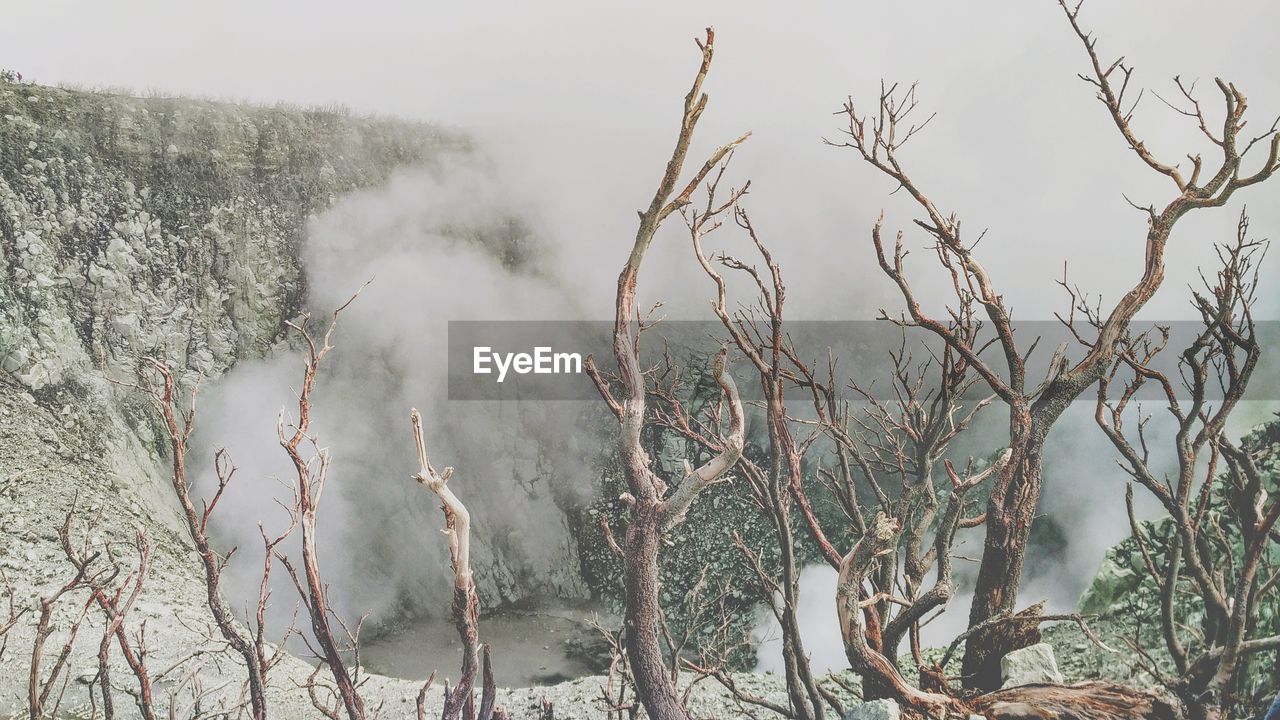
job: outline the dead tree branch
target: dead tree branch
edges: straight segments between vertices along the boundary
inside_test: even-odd
[[[116,643],[136,682],[138,709],[144,720],[154,720],[157,716],[153,695],[151,675],[146,665],[145,621],[138,632],[136,644],[130,640],[126,625],[127,616],[140,596],[150,566],[151,546],[141,527],[135,527],[134,546],[137,557],[136,568],[129,571],[119,583],[114,583],[122,572],[121,563],[108,543],[103,553],[87,554],[72,538],[72,522],[76,507],[74,502],[57,533],[66,558],[75,569],[84,574],[91,599],[104,614],[105,624],[98,651],[98,670],[96,681],[101,694],[103,714],[109,720],[114,717],[113,686],[110,673],[110,652],[112,644]],[[108,566],[98,573],[91,570],[91,558],[105,556]]]
[[[657,557],[663,531],[678,522],[699,489],[735,465],[742,451],[742,411],[736,388],[720,357],[716,362],[715,377],[729,403],[731,428],[728,436],[734,439],[719,455],[686,475],[680,486],[691,485],[668,498],[666,484],[652,469],[640,436],[646,420],[646,381],[640,360],[635,295],[642,261],[660,225],[669,215],[688,203],[692,194],[722,159],[746,139],[745,135],[715,150],[679,193],[677,189],[696,125],[708,102],[701,88],[713,57],[714,33],[708,28],[705,40],[698,43],[702,56],[701,65],[685,100],[679,132],[664,174],[647,208],[639,212],[639,224],[630,253],[618,277],[613,338],[613,352],[623,395],[619,398],[589,356],[585,365],[607,405],[619,420],[624,470],[634,504],[624,543],[625,624],[628,655],[640,697],[651,720],[689,720],[689,715],[673,687],[663,655],[659,625],[661,614]]]
[[[916,123],[916,88],[882,84],[877,108],[866,114],[850,98],[840,112],[849,120],[843,141],[831,144],[854,149],[863,161],[907,191],[923,215],[913,223],[927,234],[962,306],[969,299],[979,304],[996,334],[1004,368],[999,368],[980,357],[982,347],[924,308],[906,276],[903,234],[899,232],[891,255],[886,249],[879,221],[872,230],[872,239],[882,271],[896,284],[907,312],[883,318],[899,324],[924,328],[954,349],[1010,408],[1010,460],[993,484],[986,515],[987,533],[970,620],[972,626],[1015,608],[1026,544],[1042,482],[1041,452],[1047,433],[1068,405],[1106,372],[1133,318],[1163,283],[1166,246],[1177,222],[1192,211],[1223,206],[1237,191],[1270,178],[1280,166],[1280,137],[1277,122],[1255,138],[1242,137],[1247,100],[1242,92],[1226,81],[1216,80],[1223,102],[1222,130],[1213,133],[1190,89],[1178,83],[1191,103],[1189,114],[1220,153],[1215,167],[1207,166],[1198,154],[1188,154],[1192,167],[1190,175],[1159,159],[1142,142],[1131,123],[1134,106],[1125,100],[1132,70],[1122,59],[1108,65],[1099,60],[1094,39],[1078,24],[1080,6],[1059,0],[1072,28],[1083,44],[1093,72],[1081,77],[1093,87],[1124,140],[1150,169],[1173,180],[1178,194],[1158,210],[1154,204],[1144,209],[1149,220],[1141,275],[1109,311],[1098,310],[1097,336],[1075,364],[1055,356],[1048,378],[1038,384],[1028,385],[1024,352],[1014,336],[1009,307],[973,251],[977,242],[965,239],[958,216],[943,211],[906,170],[901,158],[902,147],[933,118]],[[991,689],[999,685],[998,659],[1013,647],[997,633],[973,634],[966,649],[963,672],[968,686]],[[1257,144],[1269,145],[1268,156],[1255,171],[1245,172],[1242,161]],[[952,318],[964,311],[949,309]]]
[[[470,563],[470,535],[471,517],[469,511],[447,484],[455,469],[449,466],[438,472],[430,462],[426,449],[421,416],[417,410],[412,409],[411,420],[420,470],[412,477],[439,499],[446,523],[444,532],[447,537],[454,576],[454,596],[452,608],[456,627],[463,646],[463,659],[460,679],[452,690],[446,690],[442,720],[456,720],[460,717],[475,718],[473,687],[481,664],[481,653],[483,649],[483,679],[479,719],[506,718],[505,710],[495,705],[495,690],[488,648],[480,643],[478,626],[479,600]]]
[[[327,448],[321,447],[310,431],[312,399],[318,367],[334,346],[330,342],[340,314],[358,296],[359,292],[333,312],[328,327],[319,339],[311,332],[307,314],[298,322],[286,323],[301,337],[305,349],[302,381],[297,400],[297,415],[292,424],[292,433],[287,432],[283,412],[277,426],[278,441],[293,465],[296,492],[293,512],[301,529],[302,541],[301,553],[302,578],[285,553],[277,551],[276,556],[285,567],[301,599],[310,621],[312,636],[319,647],[313,649],[322,666],[327,666],[334,681],[333,692],[349,720],[364,720],[367,711],[360,691],[358,643],[359,625],[353,630],[334,614],[327,597],[328,588],[321,573],[317,546],[317,510],[327,481],[331,458]],[[334,712],[320,697],[314,673],[308,687],[317,710],[327,713]],[[342,655],[346,651],[355,652],[353,672]],[[346,638],[342,641],[332,625],[336,620]],[[304,441],[314,452],[308,453],[302,449]]]
[[[264,654],[261,636],[254,638],[240,629],[222,597],[221,580],[222,574],[235,549],[221,556],[213,547],[208,534],[208,524],[231,477],[219,471],[219,485],[213,496],[198,509],[187,473],[187,455],[190,438],[195,426],[199,382],[194,383],[186,403],[181,399],[174,371],[165,360],[143,357],[137,383],[127,386],[141,391],[148,397],[159,414],[169,446],[171,466],[170,481],[181,509],[187,532],[203,569],[208,609],[222,636],[243,661],[246,668],[250,713],[254,720],[266,720],[266,667],[263,661]]]
[[[1268,245],[1248,238],[1248,217],[1242,211],[1234,242],[1219,248],[1220,268],[1192,298],[1204,328],[1179,355],[1180,383],[1155,367],[1153,360],[1169,345],[1168,329],[1123,337],[1121,354],[1099,381],[1094,419],[1121,455],[1121,467],[1157,500],[1167,514],[1173,530],[1162,568],[1153,559],[1142,529],[1130,511],[1133,533],[1144,558],[1148,578],[1160,595],[1160,632],[1177,674],[1165,680],[1195,718],[1212,717],[1214,712],[1229,712],[1238,700],[1232,696],[1243,658],[1268,646],[1265,642],[1251,646],[1246,635],[1268,590],[1258,568],[1280,516],[1280,503],[1268,496],[1251,452],[1229,441],[1225,431],[1229,417],[1243,398],[1262,353],[1252,309],[1258,292],[1258,267]],[[1125,424],[1136,394],[1149,383],[1160,390],[1176,428],[1171,450],[1177,462],[1173,475],[1158,475],[1151,463],[1146,427],[1149,418],[1140,414],[1134,433]],[[1179,598],[1191,595],[1197,600],[1204,616],[1195,633],[1186,632],[1178,610]],[[1240,538],[1238,554],[1222,536],[1224,524]],[[1121,370],[1132,372],[1131,380],[1121,381]],[[1222,397],[1215,402],[1209,395],[1216,390]],[[1132,488],[1126,497],[1132,509]]]

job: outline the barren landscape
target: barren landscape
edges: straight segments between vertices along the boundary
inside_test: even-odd
[[[854,51],[791,17],[763,36],[726,10],[728,26],[666,44],[667,7],[603,50],[596,32],[543,41],[511,19],[496,23],[490,50],[424,81],[424,93],[457,92],[464,110],[404,113],[395,65],[365,84],[319,84],[371,110],[35,83],[0,52],[0,718],[179,718],[759,720],[1276,720],[1280,701],[1280,319],[1269,239],[1278,221],[1274,176],[1280,169],[1280,100],[1263,51],[1247,42],[1272,9],[1233,39],[1212,31],[1229,13],[1196,6],[1169,12],[1041,0],[1034,7],[940,11],[897,51],[869,30],[896,11],[870,8],[857,63],[788,76],[807,56]],[[1003,31],[990,47],[956,54],[949,26],[999,28],[1008,17],[1034,21],[1027,40]],[[403,58],[434,51],[381,25],[378,47]],[[611,74],[565,103],[554,72]],[[268,32],[193,44],[190,63],[221,45],[257,49]],[[287,87],[267,69],[238,79],[259,94]],[[1254,84],[1197,67],[1205,52]],[[859,91],[821,87],[835,71],[852,73]],[[432,32],[484,20],[455,9]],[[615,21],[581,8],[575,21],[597,30]],[[502,90],[464,82],[497,68]],[[40,68],[94,74],[50,56]],[[383,62],[334,45],[345,63]],[[1170,61],[1170,45],[1212,43]],[[899,67],[945,83],[897,80]],[[274,42],[312,47],[286,28]],[[55,21],[31,10],[32,34]]]

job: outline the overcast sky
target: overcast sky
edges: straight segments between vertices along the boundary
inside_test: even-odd
[[[886,195],[892,188],[846,152],[825,147],[819,140],[836,134],[839,119],[831,114],[848,93],[872,102],[879,78],[919,82],[924,108],[940,115],[903,158],[941,207],[958,212],[973,233],[990,227],[982,256],[1022,317],[1043,317],[1061,305],[1061,296],[1045,289],[1067,259],[1086,288],[1113,294],[1139,270],[1145,219],[1123,203],[1122,192],[1141,202],[1168,202],[1173,187],[1129,154],[1088,87],[1073,75],[1087,68],[1081,48],[1053,0],[808,4],[802,13],[783,3],[745,2],[684,3],[490,2],[479,4],[417,2],[20,2],[5,0],[0,33],[0,63],[38,81],[251,100],[346,105],[354,110],[441,122],[476,133],[502,165],[508,182],[560,247],[595,267],[616,265],[634,225],[634,209],[646,203],[669,149],[682,97],[698,57],[691,39],[708,23],[718,29],[718,54],[708,86],[713,98],[697,138],[706,149],[750,128],[756,134],[736,160],[736,179],[752,177],[755,217],[786,263],[797,314],[863,316],[892,299],[884,280],[869,271],[868,226],[883,206],[891,228],[909,224],[911,209]],[[1255,128],[1280,112],[1279,51],[1280,3],[1163,1],[1095,1],[1085,7],[1084,23],[1100,34],[1102,55],[1126,54],[1138,67],[1137,82],[1168,94],[1172,74],[1201,79],[1210,109],[1215,74],[1234,80],[1251,97]],[[1185,314],[1185,284],[1214,241],[1228,239],[1239,206],[1188,221],[1174,237],[1169,282],[1155,309],[1158,315]],[[1172,160],[1191,150],[1209,153],[1186,123],[1148,93],[1134,123],[1155,151]],[[1246,193],[1259,235],[1273,234],[1280,217],[1276,184]],[[688,264],[686,243],[672,240],[679,263]],[[610,273],[600,273],[592,288],[607,294]],[[913,268],[928,272],[927,255],[917,252]]]

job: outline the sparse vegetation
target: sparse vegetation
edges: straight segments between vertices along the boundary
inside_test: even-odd
[[[611,360],[587,356],[586,371],[602,400],[601,423],[617,441],[596,496],[574,512],[584,544],[586,583],[620,603],[621,628],[599,623],[608,676],[569,683],[570,708],[619,720],[693,720],[705,715],[820,720],[843,717],[865,700],[883,702],[909,720],[1052,718],[1058,720],[1234,720],[1264,711],[1280,681],[1280,420],[1237,440],[1227,429],[1266,350],[1254,316],[1266,243],[1252,237],[1245,212],[1191,300],[1202,326],[1186,348],[1171,348],[1168,328],[1145,328],[1135,319],[1162,285],[1171,238],[1185,217],[1209,213],[1280,171],[1280,120],[1246,132],[1247,96],[1229,81],[1216,80],[1218,114],[1180,79],[1171,109],[1203,136],[1213,153],[1172,164],[1147,148],[1136,129],[1127,61],[1108,62],[1081,23],[1081,5],[1057,1],[1089,67],[1082,76],[1129,152],[1175,192],[1163,205],[1133,206],[1146,220],[1142,267],[1108,306],[1062,278],[1069,308],[1059,319],[1071,338],[1035,378],[1028,361],[1039,340],[1015,332],[1012,307],[956,215],[925,191],[903,148],[924,129],[916,87],[884,83],[870,110],[851,99],[842,107],[840,147],[907,196],[947,295],[932,311],[907,264],[909,232],[888,241],[885,215],[868,228],[878,267],[902,304],[880,318],[903,333],[901,346],[881,361],[885,391],[842,378],[838,357],[803,358],[788,330],[788,278],[748,208],[750,181],[732,185],[732,157],[747,148],[748,132],[691,161],[716,37],[708,27],[665,168],[625,250],[612,309]],[[346,192],[386,181],[393,169],[469,148],[466,139],[419,125],[293,108],[240,107],[172,98],[140,98],[22,84],[19,74],[0,70],[0,411],[0,468],[4,543],[0,548],[0,675],[14,674],[27,718],[281,717],[554,720],[559,706],[536,689],[497,689],[492,670],[503,658],[484,644],[472,529],[501,519],[473,517],[448,469],[431,464],[423,416],[410,415],[418,467],[404,470],[440,503],[461,666],[456,681],[401,682],[368,672],[360,658],[363,620],[337,611],[319,539],[339,526],[321,511],[333,457],[313,426],[314,399],[342,305],[321,331],[309,325],[299,246],[308,218]],[[188,455],[201,379],[273,350],[302,352],[293,414],[279,416],[278,442],[290,468],[282,529],[259,520],[260,557],[220,547],[211,527],[236,471],[226,450],[212,456],[214,488],[195,488]],[[1051,614],[1019,597],[1051,430],[1079,399],[1093,399],[1097,429],[1119,456],[1115,498],[1125,497],[1132,536],[1113,549],[1078,612]],[[687,264],[704,285],[721,348],[705,358],[664,347],[656,364],[640,352],[660,318],[638,306],[649,249],[675,216],[689,233]],[[800,630],[800,570],[813,562],[838,573],[828,627],[843,649],[849,671],[819,676]],[[505,216],[482,228],[445,228],[463,243],[480,243],[507,269],[530,262],[525,225]],[[777,621],[784,669],[777,679],[747,675],[755,608]],[[971,607],[957,608],[956,537],[965,530],[984,534]],[[1060,646],[1067,682],[1050,661],[1038,679],[1012,678],[1004,662],[1045,638]],[[985,459],[952,451],[993,407],[1008,424]],[[222,588],[234,558],[250,567],[259,591],[247,608],[233,608]],[[925,647],[922,628],[944,612],[968,612],[967,626],[944,648]],[[1172,441],[1157,440],[1135,398],[1153,387],[1174,428]],[[293,585],[296,624],[268,627],[276,581]],[[1165,517],[1140,521],[1133,496],[1148,493]],[[730,231],[746,239],[747,256],[709,247]],[[1175,372],[1156,361],[1177,351]]]

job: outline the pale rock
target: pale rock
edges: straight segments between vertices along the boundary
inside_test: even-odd
[[[1062,684],[1064,679],[1057,666],[1052,646],[1046,643],[1040,643],[1008,653],[1001,659],[1002,687],[1007,688],[1023,685],[1039,683]]]
[[[3,361],[0,364],[6,372],[15,373],[26,364],[29,357],[27,350],[24,348],[15,348],[3,357]]]

